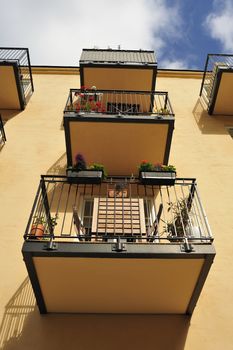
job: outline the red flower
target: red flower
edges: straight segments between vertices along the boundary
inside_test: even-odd
[[[94,97],[92,96],[90,96],[89,99],[90,102],[94,100]]]
[[[97,101],[96,103],[96,107],[100,108],[101,106],[101,102]]]
[[[144,161],[143,159],[142,164],[144,164],[148,163],[145,159]]]

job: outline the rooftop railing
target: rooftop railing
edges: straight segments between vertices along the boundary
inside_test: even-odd
[[[21,85],[22,91],[26,102],[30,95],[34,90],[30,61],[29,52],[28,48],[6,48],[0,47],[0,62],[16,62],[19,70],[19,76],[21,83]]]
[[[138,179],[127,177],[109,177],[100,184],[79,184],[69,183],[64,176],[47,176],[42,176],[24,236],[25,240],[35,242],[48,241],[48,245],[52,242],[71,242],[78,243],[87,242],[91,243],[106,242],[114,242],[119,239],[132,243],[173,244],[188,242],[203,244],[210,244],[213,240],[207,218],[200,199],[195,179],[176,179],[175,186],[142,185]]]
[[[120,116],[129,115],[157,116],[161,118],[173,117],[174,113],[167,92],[161,92],[125,91],[118,90],[114,91],[110,90],[80,89],[71,89],[69,95],[65,108],[64,113],[70,115],[96,114],[97,113],[106,115],[107,114]]]

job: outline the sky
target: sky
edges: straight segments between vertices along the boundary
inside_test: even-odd
[[[233,0],[38,0],[0,0],[0,47],[29,47],[32,65],[75,66],[79,65],[79,59],[82,48],[108,48],[117,49],[119,45],[123,49],[147,49],[155,51],[158,62],[158,68],[183,69],[199,69],[203,70],[206,57],[208,53],[233,53]]]

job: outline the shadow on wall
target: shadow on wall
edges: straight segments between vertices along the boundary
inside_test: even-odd
[[[12,350],[17,349],[30,350],[34,348],[47,350],[54,349],[76,349],[97,350],[132,349],[137,350],[141,349],[180,350],[184,349],[185,343],[191,317],[179,315],[99,315],[58,314],[44,315],[40,315],[35,305],[35,301],[29,280],[27,278],[22,284],[6,306],[5,312],[0,329],[0,348],[4,350]]]
[[[48,170],[46,174],[49,175],[66,175],[67,162],[66,153],[64,153]]]
[[[19,114],[23,112],[24,111],[18,110],[5,110],[1,109],[0,111],[1,117],[2,115],[3,124],[4,124]]]
[[[197,124],[200,130],[203,134],[213,134],[218,135],[225,134],[229,135],[227,129],[228,126],[233,126],[233,116],[215,115],[209,115],[207,112],[206,108],[200,98],[197,101],[195,106],[193,110],[193,114]]]

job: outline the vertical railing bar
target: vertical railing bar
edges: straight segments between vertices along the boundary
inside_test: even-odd
[[[97,219],[97,223],[96,227],[97,225],[96,234],[96,240],[98,240],[99,230],[99,216],[100,204],[101,192],[102,194],[101,189],[102,191],[101,185],[98,187],[99,191],[97,199],[98,197],[98,205],[97,212],[97,216],[96,221]]]
[[[210,227],[208,221],[207,216],[201,202],[199,192],[197,188],[197,185],[196,188],[196,197],[198,201],[200,209],[201,210],[203,219],[204,219],[205,225],[206,226],[209,237],[209,238],[213,238]]]
[[[171,207],[171,214],[173,226],[175,231],[175,235],[177,238],[178,234],[177,236],[177,230],[174,217],[173,209]],[[168,186],[166,186],[167,195],[168,197],[169,205],[173,204],[172,203],[170,196],[170,194]]]
[[[67,185],[69,186],[68,189],[68,195],[67,195],[65,207],[63,217],[61,228],[61,236],[63,235],[63,231],[65,222],[67,209],[69,200],[70,193],[72,184]]]
[[[45,181],[43,177],[42,179],[41,186],[43,197],[43,205],[45,210],[45,214],[47,219],[47,223],[49,231],[52,240],[54,234],[53,229],[53,225],[52,225],[50,209],[47,193],[47,189],[45,185]]]
[[[204,226],[202,220],[202,216],[199,209],[199,206],[196,199],[196,187],[194,193],[192,202],[192,206],[194,213],[196,221],[198,225],[198,228],[201,236],[203,232],[206,237],[205,229],[204,231]],[[189,191],[190,192],[192,191],[193,185],[194,184],[190,185],[192,186],[188,185]],[[195,233],[192,230],[193,234]]]
[[[129,201],[130,207],[130,221],[131,231],[133,235],[133,220],[132,205],[132,186],[130,182],[128,185],[129,193],[130,203]]]
[[[183,189],[184,185],[184,179],[183,181],[183,185],[181,184],[180,186],[182,194],[183,199],[185,204],[186,211],[188,216],[188,224],[191,230],[192,234],[194,234],[192,223],[190,217],[190,212],[192,215],[192,210],[193,198],[195,195],[196,194],[192,194],[192,200],[190,204],[190,208],[188,208],[187,201],[185,199],[185,194]],[[192,190],[192,185],[191,187],[191,192]],[[189,186],[188,187],[189,189]]]
[[[178,210],[179,210],[179,214],[181,219],[181,221],[183,232],[183,236],[186,237],[187,235],[185,229],[184,222],[181,209],[180,207],[180,203],[178,199],[176,190],[176,186],[174,186],[174,191],[177,203],[176,202],[177,206]],[[185,198],[181,198],[184,200],[185,202]],[[189,215],[189,213],[186,214]]]
[[[74,213],[72,213],[70,226],[69,235],[72,236],[72,229],[74,225]],[[76,186],[75,194],[74,207],[77,207],[77,203],[78,189],[78,183]]]
[[[152,187],[153,203],[154,203],[155,219],[156,223],[157,231],[155,236],[158,237],[158,238],[160,242],[159,231],[159,227],[158,212],[156,206],[155,194],[154,187],[153,185]],[[153,225],[153,222],[152,223]]]

